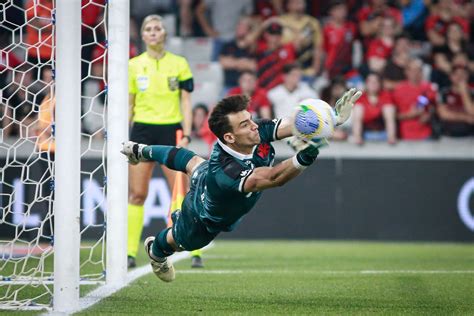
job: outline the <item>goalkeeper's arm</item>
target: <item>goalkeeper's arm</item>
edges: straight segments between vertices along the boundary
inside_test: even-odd
[[[266,189],[284,185],[286,183],[300,174],[303,170],[314,162],[319,153],[318,146],[308,144],[304,149],[299,151],[294,157],[287,159],[275,166],[271,167],[263,167],[255,168],[251,175],[246,179],[244,186],[244,192],[252,192],[261,191]]]
[[[285,117],[287,118],[282,118],[276,134],[276,138],[279,139],[283,139],[289,137],[293,135],[293,129],[294,119],[290,117]]]

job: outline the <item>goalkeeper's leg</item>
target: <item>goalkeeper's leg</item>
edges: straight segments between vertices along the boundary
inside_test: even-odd
[[[202,250],[200,249],[196,249],[198,250],[193,250],[191,253],[191,267],[194,268],[203,268],[204,266],[204,265],[202,257]]]
[[[204,266],[202,255],[202,251],[201,249],[191,250],[191,267],[194,268],[203,268]],[[178,208],[174,208],[174,209],[175,210],[170,213],[172,214],[178,210]],[[171,224],[172,226],[172,221],[170,217],[169,221]]]
[[[173,227],[165,229],[156,235],[156,237],[148,237],[145,241],[145,245],[146,251],[150,258],[152,267],[154,272],[160,279],[168,282],[174,280],[174,269],[171,263],[166,258],[171,255],[176,251],[188,250],[189,251],[199,249],[209,244],[217,235],[217,233],[210,233],[205,225],[194,212],[188,208],[192,206],[193,192],[191,192],[183,204],[183,209],[172,213]]]
[[[174,280],[175,276],[175,272],[173,264],[166,258],[173,254],[177,249],[172,236],[171,232],[171,228],[166,228],[154,237],[153,236],[146,238],[144,243],[146,252],[151,260],[152,269],[156,276],[162,280],[166,282],[170,282]]]
[[[166,282],[172,282],[175,278],[175,271],[172,262],[166,258],[170,256],[176,251],[181,251],[186,249],[175,241],[172,231],[174,229],[179,235],[179,228],[177,231],[176,227],[171,227],[163,230],[154,237],[152,236],[145,239],[145,250],[151,260],[152,269],[157,277]],[[185,234],[181,237],[194,239],[198,242],[202,242],[201,238],[197,237],[198,238],[192,238],[192,234]],[[206,240],[204,241],[207,245],[216,235],[209,237],[205,236]],[[189,223],[180,224],[181,226],[185,225],[188,226],[193,224]]]

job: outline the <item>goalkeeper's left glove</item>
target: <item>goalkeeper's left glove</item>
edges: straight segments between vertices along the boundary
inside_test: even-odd
[[[310,141],[296,136],[289,138],[288,143],[297,153],[295,157],[299,165],[306,167],[312,164],[315,160],[319,154],[319,149],[323,147],[328,146],[328,141],[324,138]]]
[[[353,88],[348,91],[344,93],[342,97],[337,100],[335,106],[336,122],[336,126],[341,125],[348,120],[351,114],[352,109],[355,103],[360,97],[363,93],[355,88]]]

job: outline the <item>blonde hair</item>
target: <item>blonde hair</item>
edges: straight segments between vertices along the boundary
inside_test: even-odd
[[[164,27],[163,23],[163,19],[160,15],[154,14],[150,15],[149,15],[144,18],[142,23],[141,26],[140,32],[143,33],[144,30],[146,25],[150,22],[153,21],[157,21],[162,23],[163,29]],[[166,28],[165,31],[166,33]]]

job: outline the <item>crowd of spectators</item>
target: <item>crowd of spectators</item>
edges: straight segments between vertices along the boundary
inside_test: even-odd
[[[218,27],[209,28],[203,10],[193,19],[192,11],[186,15],[184,24],[191,25],[197,20],[196,29],[190,29],[185,36],[199,36],[202,29],[206,36],[216,39],[218,54],[225,78],[223,94],[246,93],[253,97],[251,113],[258,118],[279,117],[290,114],[294,105],[303,99],[320,97],[332,105],[347,88],[356,87],[364,90],[364,95],[357,103],[350,121],[334,133],[334,140],[348,140],[360,146],[367,141],[385,141],[392,145],[401,140],[423,140],[436,139],[442,136],[459,137],[474,136],[473,112],[474,108],[474,53],[472,28],[474,19],[474,5],[471,1],[457,0],[376,0],[354,1],[331,0],[325,1],[285,0],[254,1],[253,14],[242,14],[248,11],[248,2],[239,4],[229,15],[235,15],[226,21],[235,25],[234,36],[226,41],[219,35]],[[216,1],[199,0],[188,3],[210,9]],[[242,83],[252,79],[257,84],[249,90],[242,89]]]
[[[53,142],[55,98],[54,93],[54,29],[54,0],[12,0],[2,4],[3,17],[0,32],[1,57],[0,62],[0,111],[1,143],[10,137],[35,138],[40,151],[55,151]],[[105,75],[106,45],[105,10],[106,0],[82,0],[82,36],[81,63],[82,83],[82,131],[94,136],[103,137],[104,133],[103,120],[106,80]],[[131,50],[136,50],[132,44]]]
[[[183,38],[209,37],[213,43],[211,60],[220,64],[224,74],[223,87],[214,93],[222,96],[245,92],[253,98],[249,110],[255,117],[268,119],[288,115],[296,103],[305,98],[322,98],[332,105],[349,86],[363,89],[365,93],[356,105],[351,120],[335,132],[334,140],[348,140],[360,145],[367,141],[384,140],[394,145],[399,140],[420,140],[435,139],[441,136],[460,137],[474,136],[474,28],[474,4],[467,0],[326,0],[316,1],[294,0],[148,0],[131,2],[130,56],[136,56],[142,49],[138,26],[147,14],[157,14],[174,17],[176,24],[175,36]],[[5,18],[0,29],[0,80],[1,92],[0,113],[1,137],[41,135],[42,124],[37,123],[41,102],[54,99],[53,33],[53,0],[10,0],[4,11]],[[82,0],[83,36],[82,63],[83,91],[83,129],[93,135],[102,135],[103,107],[106,85],[106,37],[104,15],[106,0]],[[206,128],[206,117],[214,104],[196,105],[193,136],[213,141]]]

